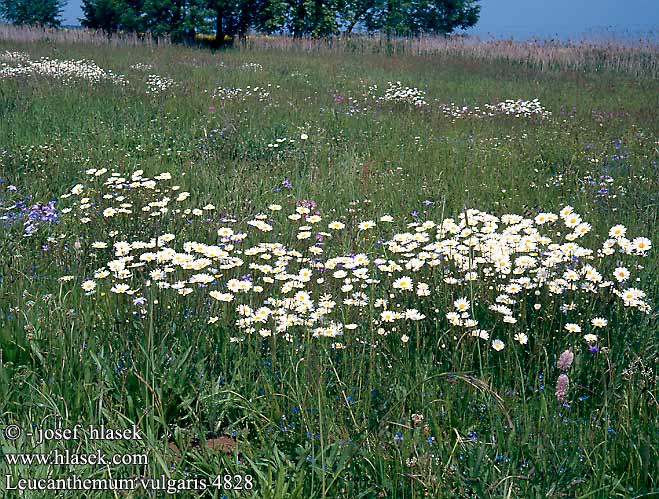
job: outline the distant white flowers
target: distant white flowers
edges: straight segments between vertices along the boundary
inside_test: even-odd
[[[23,62],[29,60],[29,54],[22,52],[5,51],[0,53],[0,61],[5,62]]]
[[[0,63],[0,79],[22,76],[43,76],[61,80],[65,84],[81,80],[96,83],[106,81],[125,86],[129,81],[122,75],[99,67],[95,62],[87,60],[68,60],[52,59],[44,57],[35,61],[30,59],[28,54],[5,52],[0,59],[13,64]]]
[[[461,106],[454,103],[440,105],[440,109],[446,116],[454,118],[508,116],[518,118],[527,117],[534,117],[549,118],[551,114],[540,102],[538,98],[529,101],[520,99],[514,100],[511,99],[494,104],[487,103],[481,106]]]
[[[254,99],[262,102],[268,99],[271,95],[270,90],[272,88],[272,84],[267,84],[260,86],[254,86],[248,85],[244,88],[225,87],[221,86],[213,90],[213,98],[222,100],[243,101],[250,99]],[[280,88],[278,84],[276,88]]]
[[[384,94],[384,95],[378,99],[383,102],[407,104],[417,107],[422,107],[427,106],[426,93],[418,88],[405,86],[400,81],[394,82],[396,83],[389,82]]]
[[[485,104],[485,108],[495,114],[500,114],[516,117],[526,117],[537,116],[546,117],[552,114],[544,108],[537,98],[530,101],[526,101],[521,99],[513,100],[507,100],[493,105],[491,104]]]
[[[147,76],[146,80],[147,88],[147,94],[157,94],[165,91],[176,85],[176,82],[171,78],[153,74]]]
[[[154,68],[153,64],[147,63],[137,63],[130,65],[130,69],[132,69],[138,71],[149,71],[153,69]]]
[[[44,57],[38,60],[31,60],[29,54],[5,51],[0,54],[0,79],[20,77],[44,77],[56,79],[66,85],[82,81],[97,84],[104,82],[125,86],[129,84],[129,80],[123,75],[100,67],[92,60],[63,60]],[[154,74],[150,74],[145,77],[144,81],[147,87],[147,94],[157,94],[165,91],[175,86],[176,82],[171,78]],[[131,70],[146,71],[153,69],[153,65],[144,63],[137,63],[130,66]]]
[[[248,71],[259,72],[264,70],[263,66],[259,63],[250,62],[246,62],[246,63],[241,64],[240,69]]]

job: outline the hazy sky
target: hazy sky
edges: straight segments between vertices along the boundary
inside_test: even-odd
[[[655,37],[659,37],[659,0],[481,0],[481,15],[478,25],[468,32],[484,36],[525,38],[534,37],[576,37],[580,35],[605,32],[623,35],[645,35],[653,33]],[[78,25],[82,12],[80,8],[81,0],[70,0],[64,11],[64,24]]]

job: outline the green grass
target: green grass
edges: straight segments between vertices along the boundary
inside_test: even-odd
[[[0,227],[0,426],[101,425],[121,429],[140,426],[142,441],[51,441],[40,445],[29,437],[1,441],[4,454],[19,452],[147,453],[148,466],[10,466],[3,460],[1,476],[111,478],[138,477],[207,478],[225,474],[251,475],[255,487],[241,496],[264,498],[335,498],[659,497],[659,348],[655,308],[647,315],[592,298],[579,303],[581,317],[560,312],[561,298],[542,297],[543,313],[524,312],[518,325],[490,324],[492,332],[523,331],[532,339],[526,347],[514,346],[511,333],[504,351],[494,352],[487,343],[458,339],[443,315],[463,293],[442,282],[426,301],[409,305],[440,312],[430,325],[403,327],[380,339],[368,315],[345,317],[360,327],[344,337],[346,349],[334,350],[324,338],[289,342],[251,336],[237,343],[236,314],[196,293],[185,297],[149,289],[144,313],[135,314],[131,300],[108,292],[85,296],[78,285],[107,260],[89,247],[112,229],[146,239],[170,231],[183,240],[212,241],[221,216],[232,216],[243,222],[277,202],[290,214],[297,200],[315,200],[325,222],[342,219],[349,225],[391,213],[402,232],[407,222],[455,217],[466,207],[497,214],[556,212],[569,203],[593,228],[586,241],[602,242],[611,226],[624,223],[630,237],[645,235],[657,243],[659,134],[658,81],[604,72],[536,71],[520,65],[481,60],[441,57],[197,51],[178,47],[128,48],[40,43],[29,45],[1,42],[0,50],[24,51],[36,58],[89,59],[130,79],[128,87],[32,77],[0,79],[0,210],[27,194],[31,202],[57,200],[58,210],[69,202],[58,197],[86,179],[88,167],[128,172],[143,168],[147,177],[167,170],[191,197],[192,206],[216,205],[212,222],[189,225],[172,216],[155,223],[137,215],[124,221],[79,224],[73,218],[41,226],[33,236],[24,238],[22,221]],[[397,81],[426,91],[428,110],[380,103],[353,117],[335,95],[358,97],[369,85]],[[437,110],[438,103],[469,105],[537,97],[552,114],[551,119],[502,117],[451,119]],[[581,337],[562,330],[564,322],[586,321],[595,314],[608,318],[610,324],[601,335],[608,350],[590,354]],[[326,242],[330,255],[378,250],[377,241],[354,231]],[[653,305],[659,291],[656,251],[650,251],[633,274]],[[556,401],[557,357],[571,345],[575,351],[566,406]],[[268,86],[269,98],[222,102],[211,95],[219,87]],[[229,454],[188,445],[192,441],[222,437],[235,439],[235,451]],[[145,74],[173,77],[178,86],[159,94],[146,95]],[[295,246],[295,225],[284,218],[273,236]],[[130,492],[87,492],[85,497],[149,497],[140,489]],[[29,492],[24,497],[78,497],[77,493]],[[613,177],[607,195],[598,194],[601,174]],[[494,292],[475,284],[465,290],[485,299]],[[207,490],[205,497],[238,497],[238,492]],[[167,447],[168,441],[189,449],[178,458]],[[296,139],[295,145],[267,148],[279,138]],[[263,71],[240,69],[243,63],[261,63]],[[129,68],[134,63],[154,64],[147,72]],[[59,283],[62,275],[76,276],[73,282]],[[179,492],[177,497],[196,497],[202,493]],[[635,258],[619,257],[632,269]],[[487,328],[488,314],[476,313]],[[208,325],[210,314],[222,319]]]

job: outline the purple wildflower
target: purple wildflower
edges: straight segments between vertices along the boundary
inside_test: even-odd
[[[26,214],[26,219],[24,223],[24,227],[25,235],[32,235],[41,224],[48,222],[57,222],[59,219],[59,214],[54,206],[55,202],[51,201],[46,204],[37,203],[32,206]]]
[[[316,208],[317,204],[315,201],[311,200],[297,200],[296,205],[300,207],[305,207],[311,209],[312,209]]]
[[[574,354],[571,348],[562,352],[557,363],[558,369],[566,371],[570,368],[574,359]]]
[[[565,374],[561,374],[558,378],[556,386],[556,390],[555,394],[558,401],[561,402],[563,401],[567,393],[569,386],[569,377]]]

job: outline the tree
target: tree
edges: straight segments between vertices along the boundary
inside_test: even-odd
[[[230,36],[231,26],[232,25],[231,21],[233,14],[234,0],[209,0],[208,5],[209,10],[213,13],[215,20],[214,26],[215,30],[215,41],[216,45],[220,45],[224,44],[225,36]]]
[[[318,37],[324,37],[333,35],[338,33],[338,14],[341,3],[335,0],[307,0],[304,7],[305,13],[301,19],[296,19],[297,23],[302,26],[302,34]]]
[[[235,0],[233,14],[227,24],[227,30],[231,36],[237,36],[242,39],[246,36],[249,30],[258,26],[261,22],[262,17],[266,14],[267,1],[263,0]]]
[[[356,26],[359,24],[363,24],[374,15],[374,10],[378,4],[377,0],[348,0],[343,3],[340,15],[343,26],[347,34],[351,34]]]
[[[413,33],[428,33],[445,34],[453,32],[457,28],[464,29],[475,25],[479,18],[480,6],[476,5],[474,0],[444,0],[420,1],[416,0],[410,19],[414,28]]]
[[[296,37],[307,36],[322,37],[331,36],[342,32],[350,33],[357,29],[394,35],[412,36],[426,33],[447,34],[459,28],[472,27],[478,20],[480,8],[477,4],[478,0],[83,0],[84,21],[83,26],[110,31],[149,31],[156,36],[169,35],[173,41],[192,41],[196,33],[215,33],[215,46],[223,45],[228,38],[243,37],[251,30],[269,33],[288,33]],[[0,2],[29,2],[33,0],[0,0]]]
[[[85,27],[102,30],[107,32],[124,31],[144,31],[144,20],[142,16],[144,0],[83,0],[82,5],[82,9],[85,17],[81,20],[81,24]]]
[[[143,14],[145,29],[157,36],[170,35],[175,42],[186,42],[194,39],[196,31],[203,30],[206,23],[206,8],[202,0],[145,0],[143,7]]]
[[[289,33],[295,37],[299,37],[307,35],[314,36],[329,36],[339,32],[341,7],[347,0],[261,0],[261,9],[254,18],[255,19],[254,28],[270,33],[280,32]]]
[[[475,25],[479,18],[480,6],[476,4],[478,0],[375,0],[376,4],[365,17],[364,24],[368,31],[380,31],[390,34],[395,34],[408,36],[426,33],[441,34],[448,34],[459,28],[464,29]]]
[[[216,36],[215,43],[217,46],[225,44],[226,37],[244,37],[250,29],[264,29],[262,31],[271,32],[266,26],[270,17],[270,0],[206,0],[206,5],[210,16],[213,20],[213,27]]]
[[[66,0],[0,0],[0,16],[12,23],[20,25],[34,25],[56,27],[61,26],[61,14],[63,7],[67,4]]]

